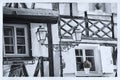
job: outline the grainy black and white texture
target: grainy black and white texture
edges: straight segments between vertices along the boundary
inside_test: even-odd
[[[117,77],[117,3],[4,3],[3,6],[3,76],[6,77],[43,77]]]

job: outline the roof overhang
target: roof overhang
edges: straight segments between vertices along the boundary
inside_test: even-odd
[[[54,11],[49,9],[32,9],[18,8],[10,8],[4,7],[3,10],[3,22],[24,22],[28,23],[28,22],[43,23],[56,23],[58,19],[59,13],[58,15],[58,11]]]

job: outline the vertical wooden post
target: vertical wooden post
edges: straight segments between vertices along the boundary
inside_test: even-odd
[[[63,77],[63,67],[62,62],[62,58],[61,45],[61,38],[59,44],[60,57],[60,76]]]
[[[59,37],[60,41],[59,42],[59,46],[60,58],[60,76],[63,77],[63,72],[62,59],[62,53],[61,49],[62,51],[61,46],[61,37],[62,39],[61,32],[61,27],[60,20],[60,16],[58,20],[58,25]]]
[[[85,10],[84,16],[85,20],[84,18],[85,22],[85,28],[86,30],[85,29],[86,35],[86,37],[89,37],[89,32],[88,19],[87,12]]]
[[[70,16],[73,16],[72,4],[71,2],[70,5]]]
[[[53,46],[52,37],[52,33],[51,24],[49,23],[47,23],[48,35],[48,49],[49,63],[49,76],[52,76],[50,77],[54,76],[54,68],[53,55],[53,48],[52,44]]]
[[[112,57],[113,61],[113,65],[116,65],[117,56],[117,52],[116,51],[115,46],[111,47],[113,48]]]
[[[114,35],[114,23],[113,12],[111,16],[111,21],[112,33],[112,38],[114,39],[115,38]]]
[[[113,65],[117,65],[117,49],[114,45],[113,47],[113,51],[112,55]],[[115,77],[117,77],[117,69],[113,70],[115,71]]]
[[[44,77],[44,66],[43,61],[43,57],[41,57],[41,77]]]

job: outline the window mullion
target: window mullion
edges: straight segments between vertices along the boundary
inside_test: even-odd
[[[24,54],[28,54],[28,50],[27,37],[27,28],[25,26],[24,30],[25,34],[24,33],[25,43],[25,51],[26,53]]]
[[[17,38],[16,31],[16,27],[14,25],[14,41],[15,39],[14,43],[15,55],[17,55]]]
[[[83,61],[86,61],[85,50],[84,48],[83,51]]]
[[[3,44],[4,56],[6,52],[5,47],[5,40],[4,42],[5,39],[4,38],[6,37],[2,36],[4,37],[3,40]]]

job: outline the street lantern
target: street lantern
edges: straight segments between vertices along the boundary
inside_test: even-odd
[[[81,41],[82,34],[80,30],[81,29],[75,29],[73,32],[72,36],[73,40],[77,42]]]
[[[46,29],[40,26],[39,27],[36,32],[36,34],[38,42],[40,42],[42,45],[46,39],[47,31],[45,30]]]

